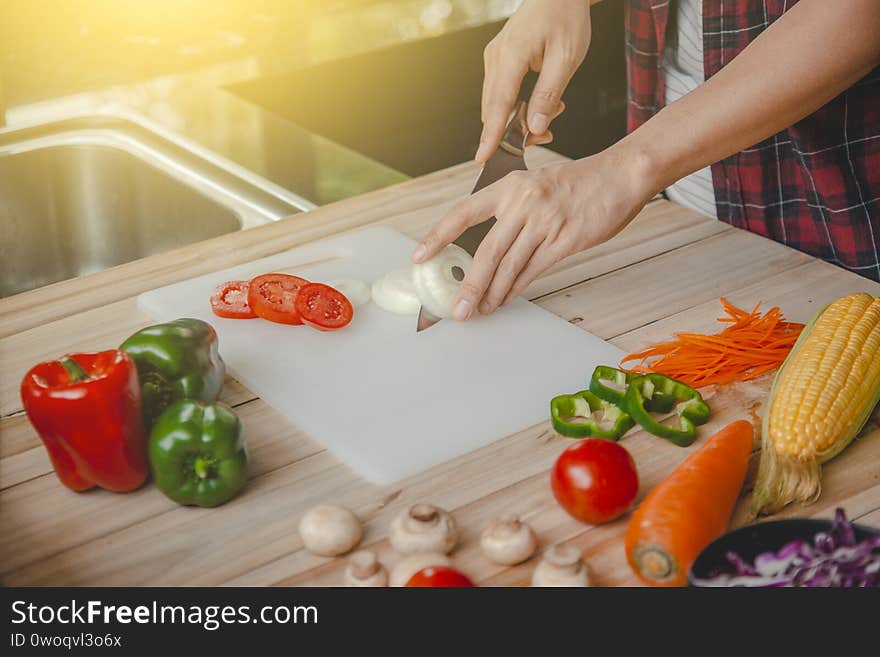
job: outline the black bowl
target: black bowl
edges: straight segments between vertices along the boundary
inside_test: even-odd
[[[782,520],[761,522],[736,529],[718,538],[701,551],[693,563],[688,574],[688,581],[691,586],[699,586],[694,583],[694,579],[704,579],[720,572],[731,572],[732,568],[726,557],[727,552],[734,552],[744,559],[747,563],[751,563],[758,554],[769,551],[776,551],[789,542],[795,540],[802,540],[811,542],[817,533],[830,531],[832,524],[830,520],[818,519],[788,519]],[[875,536],[880,536],[880,529],[853,524],[856,540],[860,541]]]

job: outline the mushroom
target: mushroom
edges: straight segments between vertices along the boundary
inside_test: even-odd
[[[495,521],[482,532],[480,543],[483,553],[490,560],[498,564],[510,566],[520,563],[531,557],[537,547],[537,540],[534,532],[530,526],[522,522],[518,516],[508,515]]]
[[[585,587],[590,585],[586,567],[582,560],[580,551],[572,546],[557,545],[552,547],[545,552],[542,559],[534,570],[532,581],[532,587]]]
[[[359,542],[362,535],[362,529],[360,521],[354,513],[347,508],[337,505],[321,504],[309,510],[301,519],[299,525],[299,532],[305,546],[312,553],[323,556],[335,556],[343,554],[350,550]]]
[[[390,586],[395,587],[403,587],[416,573],[425,568],[432,566],[451,566],[451,561],[445,554],[437,552],[423,552],[409,555],[400,560],[392,569],[390,575]]]
[[[361,550],[352,554],[344,573],[344,581],[346,586],[359,587],[383,587],[388,586],[388,574],[373,552],[368,550]]]
[[[389,537],[392,546],[398,553],[406,555],[421,552],[434,552],[449,553],[457,541],[458,531],[454,518],[446,511],[429,504],[417,504],[395,516],[391,523]]]

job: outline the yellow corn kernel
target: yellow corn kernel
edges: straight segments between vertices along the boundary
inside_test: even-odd
[[[845,296],[821,311],[808,326],[778,373],[765,412],[762,441],[763,449],[753,504],[754,512],[772,512],[795,500],[807,502],[816,500],[821,490],[819,465],[839,454],[858,434],[880,397],[880,299],[864,293]]]

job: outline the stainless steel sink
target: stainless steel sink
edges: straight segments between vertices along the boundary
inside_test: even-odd
[[[22,129],[0,130],[0,298],[269,221],[314,207],[310,202],[215,158],[125,119],[101,116],[70,119]]]

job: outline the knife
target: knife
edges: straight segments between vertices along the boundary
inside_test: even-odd
[[[516,105],[499,147],[483,167],[473,189],[472,194],[499,180],[512,171],[528,169],[523,156],[528,132],[526,119],[527,101],[519,100]],[[479,245],[496,221],[495,216],[468,228],[453,242],[474,256]],[[421,306],[417,324],[417,333],[437,323],[440,319]],[[455,267],[452,274],[459,281],[464,278],[464,272]]]

